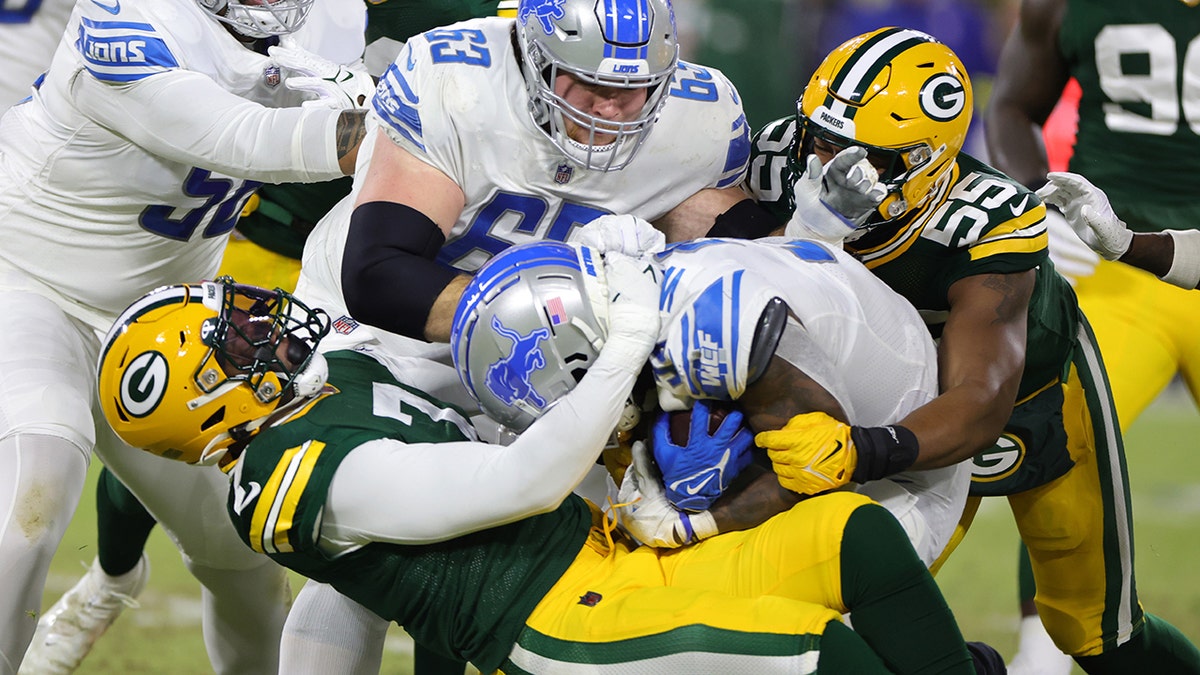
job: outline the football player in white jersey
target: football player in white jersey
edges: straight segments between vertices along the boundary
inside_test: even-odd
[[[707,406],[692,406],[699,400],[737,401],[735,415],[756,432],[776,430],[797,413],[819,411],[864,427],[886,430],[914,409],[933,399],[938,391],[936,349],[918,314],[910,305],[839,248],[814,241],[777,239],[750,241],[705,239],[672,245],[652,258],[662,271],[662,329],[651,359],[661,409],[668,411],[691,409],[693,417],[707,416]],[[708,503],[687,510],[648,507],[641,491],[661,478],[627,473],[618,501],[622,524],[644,543],[673,548],[723,531],[746,529],[798,502],[802,497],[781,487],[773,475],[752,465],[744,468],[736,492],[723,500],[710,486],[728,487],[735,478],[737,459],[726,456],[732,446],[695,433],[680,447],[669,441],[664,413],[648,433],[668,499],[678,505],[671,491],[686,498],[704,490]],[[948,543],[966,503],[970,468],[962,464],[928,471],[908,471],[886,479],[865,481],[856,488],[886,506],[903,526],[922,561],[930,567]],[[554,388],[535,362],[514,378],[532,383],[527,396],[508,396],[492,377],[490,341],[511,352],[513,341],[501,332],[455,318],[455,361],[467,387],[489,415],[507,424],[523,410],[536,417],[542,410],[528,401]],[[506,296],[521,293],[521,288],[481,291],[507,326],[520,325],[528,314],[548,314],[553,324],[552,297]],[[585,292],[584,288],[561,285],[555,289],[562,302]],[[696,429],[710,429],[703,421]]]
[[[516,19],[486,18],[462,22],[411,39],[380,81],[353,193],[322,220],[308,240],[298,291],[335,315],[346,309],[339,331],[353,333],[364,324],[412,339],[402,349],[421,351],[425,340],[446,343],[453,309],[469,275],[494,254],[515,243],[543,239],[567,240],[577,227],[608,213],[633,213],[657,224],[675,241],[705,234],[727,209],[758,209],[739,187],[748,152],[746,122],[736,90],[718,70],[680,61],[671,6],[668,0],[620,0],[598,4],[584,0],[521,0]],[[380,296],[377,288],[406,289]]]
[[[0,6],[0,64],[4,64],[4,70],[0,74],[0,114],[9,107],[30,96],[31,88],[48,66],[74,4],[74,0],[26,0],[18,7]]]
[[[716,213],[752,211],[751,215],[717,221],[727,227],[755,218],[758,207],[739,187],[749,151],[746,122],[735,87],[717,70],[681,61],[670,0],[521,0],[516,19],[484,18],[461,22],[411,38],[380,80],[352,193],[329,212],[307,239],[297,294],[332,314],[334,331],[321,345],[327,351],[377,341],[393,354],[428,357],[411,375],[418,387],[446,401],[471,405],[451,365],[447,345],[451,316],[470,273],[510,244],[541,239],[566,240],[577,227],[608,213],[635,213],[659,225],[674,239],[692,238],[713,228]],[[335,614],[336,597],[322,604],[325,615]]]
[[[0,121],[0,309],[14,319],[0,340],[0,566],[0,673],[15,673],[34,630],[49,562],[77,503],[93,446],[108,467],[129,486],[180,546],[187,566],[204,585],[205,638],[215,672],[264,673],[276,670],[279,634],[289,599],[282,570],[246,550],[221,515],[222,481],[146,460],[144,453],[124,446],[93,421],[98,340],[130,299],[162,284],[214,276],[227,235],[243,203],[259,181],[319,181],[350,173],[362,135],[364,111],[352,109],[374,89],[361,65],[364,6],[355,0],[280,0],[270,3],[230,0],[86,0],[76,5],[47,74],[29,100],[10,109]],[[184,506],[177,498],[183,493],[212,495]],[[321,79],[330,72],[344,73],[339,84]],[[283,34],[295,43],[276,47]]]

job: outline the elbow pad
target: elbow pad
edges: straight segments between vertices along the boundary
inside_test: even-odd
[[[425,326],[434,301],[458,273],[434,261],[446,239],[442,231],[429,217],[407,205],[381,201],[361,204],[352,212],[344,253],[341,272],[344,299],[350,313],[356,320],[400,335],[423,340]]]

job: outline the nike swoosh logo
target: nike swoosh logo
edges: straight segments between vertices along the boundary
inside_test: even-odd
[[[720,481],[731,456],[731,451],[727,447],[721,459],[715,466],[706,468],[694,474],[670,483],[670,489],[677,491],[681,489],[689,495],[696,495],[701,490],[715,477]],[[699,484],[691,482],[703,477]]]
[[[1010,205],[1010,210],[1014,216],[1020,216],[1024,211],[1027,203],[1029,199],[1029,195],[1027,193],[1022,200],[1016,205]]]
[[[112,15],[117,15],[120,10],[120,4],[119,0],[116,0],[113,5],[110,6],[102,3],[97,0],[92,0],[93,4],[94,4]]]
[[[240,515],[245,508],[252,501],[261,493],[261,487],[255,480],[248,483],[250,489],[248,491],[242,487],[241,483],[235,483],[235,494],[234,507],[235,513]]]
[[[695,495],[709,483],[714,476],[711,472],[706,478],[698,484],[692,485],[687,485],[683,490],[689,495]]]

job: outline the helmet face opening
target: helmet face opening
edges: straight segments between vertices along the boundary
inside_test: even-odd
[[[620,170],[632,160],[654,125],[669,92],[669,83],[678,65],[678,44],[670,0],[522,0],[519,6],[516,30],[532,118],[564,155],[585,168],[604,171]],[[646,97],[637,114],[626,120],[605,119],[572,105],[555,89],[560,76],[566,75],[588,86],[643,91]],[[570,131],[579,129],[574,139]]]
[[[200,6],[241,35],[251,38],[259,39],[290,34],[297,30],[304,24],[315,0],[195,0]]]
[[[971,119],[973,100],[970,82],[960,61],[948,47],[923,32],[898,28],[884,28],[852,38],[830,53],[817,69],[797,103],[798,135],[797,160],[825,145],[840,149],[852,145],[866,148],[869,160],[880,172],[880,181],[889,191],[870,224],[894,219],[924,204],[948,176],[963,145]]]
[[[216,464],[235,443],[248,441],[274,411],[294,398],[310,398],[323,387],[326,372],[324,360],[315,349],[328,330],[330,321],[323,311],[309,308],[286,292],[239,285],[226,277],[217,281],[161,287],[141,297],[122,313],[105,338],[98,364],[100,405],[111,427],[123,441],[158,455],[191,463]]]
[[[597,358],[607,333],[607,292],[604,285],[602,261],[590,249],[552,241],[541,241],[510,247],[482,266],[465,290],[455,314],[450,348],[462,383],[486,415],[511,430],[520,433],[575,387]]]
[[[309,362],[316,345],[328,330],[329,321],[323,310],[312,310],[286,292],[236,284],[226,276],[217,281],[224,288],[219,314],[206,320],[201,332],[203,341],[212,348],[214,358],[228,380],[245,380],[263,403],[271,402],[288,391],[288,386]],[[204,391],[211,392],[218,384],[205,386]]]

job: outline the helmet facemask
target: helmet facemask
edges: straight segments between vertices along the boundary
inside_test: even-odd
[[[199,5],[237,33],[246,37],[259,39],[290,34],[296,31],[304,24],[315,0],[196,0]]]
[[[607,171],[623,169],[634,157],[652,129],[669,94],[669,84],[678,64],[678,48],[672,11],[667,0],[617,0],[603,3],[580,0],[555,0],[549,3],[524,0],[519,7],[516,32],[532,118],[559,150],[571,160],[588,169]],[[556,92],[558,76],[567,75],[588,86],[645,91],[645,100],[634,120],[623,121],[607,120],[575,107]],[[588,137],[577,141],[568,134],[572,125],[584,130]]]
[[[228,452],[247,443],[271,416],[286,406],[304,401],[322,391],[327,373],[326,363],[315,347],[330,328],[325,312],[309,308],[286,292],[239,285],[226,276],[214,282],[168,286],[151,291],[126,309],[106,336],[98,365],[100,405],[114,432],[129,444],[165,457],[195,464],[212,464],[224,461]]]

